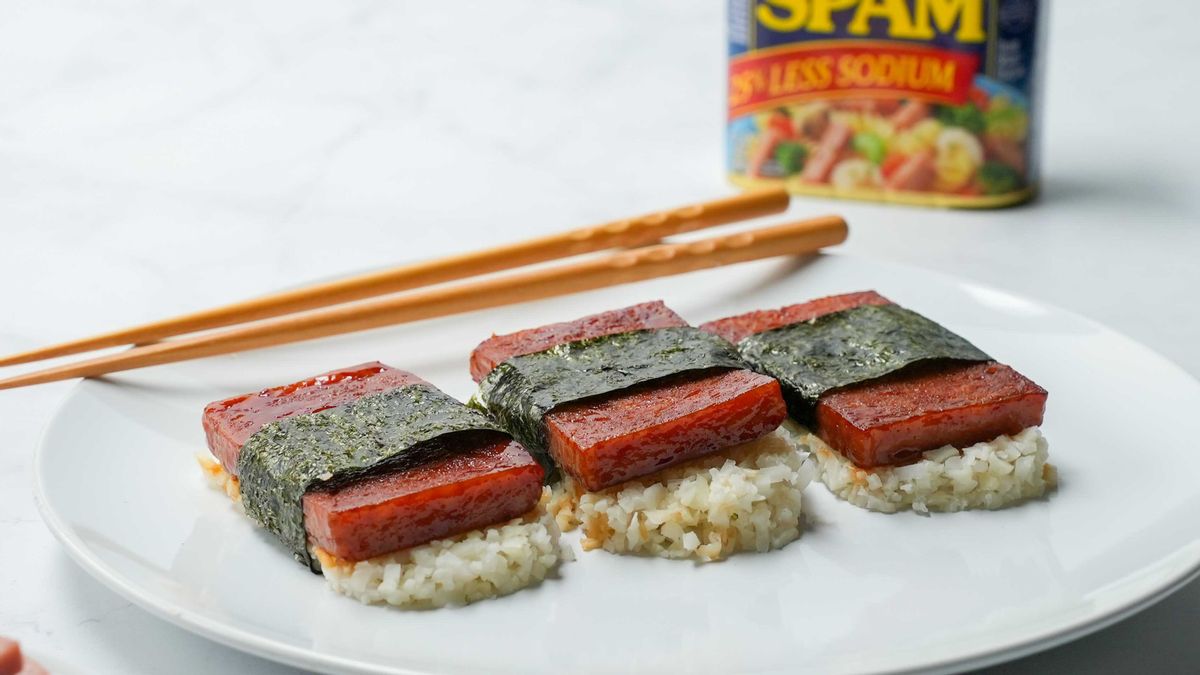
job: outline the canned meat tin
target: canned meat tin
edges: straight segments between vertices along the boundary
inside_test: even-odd
[[[729,0],[729,41],[727,166],[732,182],[747,187],[784,184],[793,193],[940,206],[990,208],[1027,201],[1036,192],[1040,85],[1045,2],[1034,0]]]

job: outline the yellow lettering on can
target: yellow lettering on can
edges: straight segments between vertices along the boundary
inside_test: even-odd
[[[982,42],[986,40],[983,22],[983,0],[916,0],[914,8],[914,31],[911,37],[917,39],[932,39],[937,32],[950,33],[957,18],[959,26],[955,34],[956,39],[963,42]]]
[[[941,33],[954,33],[956,39],[962,42],[982,42],[986,40],[983,0],[912,0],[911,13],[908,0],[759,0],[755,9],[756,18],[763,27],[776,32],[789,32],[805,30],[811,33],[832,34],[836,29],[833,14],[840,11],[856,8],[846,28],[850,34],[863,36],[870,35],[871,19],[881,19],[887,22],[887,32],[890,37],[902,39],[929,40]]]
[[[811,14],[806,27],[809,32],[818,33],[832,33],[835,29],[835,25],[832,19],[832,12],[848,9],[855,6],[858,0],[811,0]]]
[[[889,25],[888,29],[889,35],[901,37],[912,32],[912,23],[905,0],[862,0],[859,6],[847,28],[849,33],[857,35],[868,35],[870,31],[870,19],[875,18],[887,19]]]
[[[950,93],[954,90],[957,63],[953,61],[930,60],[929,65],[931,85],[930,89],[939,89],[943,92]]]
[[[794,31],[803,27],[808,15],[808,0],[763,0],[756,8],[756,16],[760,24],[773,31],[782,32]],[[772,8],[777,8],[782,11],[778,13]]]

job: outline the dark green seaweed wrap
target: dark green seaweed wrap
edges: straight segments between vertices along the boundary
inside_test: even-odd
[[[818,398],[830,390],[878,378],[918,362],[934,359],[948,359],[968,361],[988,361],[990,357],[966,340],[931,320],[897,305],[865,305],[755,334],[741,340],[738,346],[742,357],[755,369],[776,378],[781,382],[791,415],[801,422],[810,423]]]
[[[497,419],[501,426],[525,446],[545,457],[547,441],[543,416],[560,405],[614,392],[681,373],[721,368],[726,369],[746,368],[735,347],[724,339],[692,327],[669,327],[635,331],[564,343],[541,352],[513,357],[497,365],[480,384],[479,401]]]
[[[319,566],[309,555],[302,503],[303,495],[316,485],[334,487],[373,472],[408,468],[453,453],[461,444],[449,442],[451,436],[466,432],[503,433],[485,415],[466,406],[428,384],[420,383],[361,398],[348,404],[312,414],[298,415],[271,423],[254,434],[241,449],[237,465],[243,504],[247,513],[286,544],[297,559],[319,573]]]

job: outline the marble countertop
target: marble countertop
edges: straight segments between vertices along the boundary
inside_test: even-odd
[[[662,208],[732,192],[722,179],[723,19],[721,3],[522,0],[502,3],[210,1],[104,2],[7,2],[0,25],[0,283],[0,352],[7,353],[202,307],[309,280]],[[791,215],[842,212],[854,228],[846,253],[934,268],[1057,304],[1110,324],[1199,375],[1200,205],[1194,108],[1200,100],[1187,74],[1200,68],[1194,37],[1200,5],[1179,0],[1140,7],[1108,1],[1055,4],[1051,21],[1043,196],[1026,207],[975,213],[797,199]],[[0,630],[53,663],[92,673],[296,672],[190,635],[130,605],[76,568],[43,525],[31,497],[31,457],[40,433],[70,383],[0,393]],[[997,672],[1177,671],[1200,662],[1200,583],[1194,583],[1139,615],[1073,643],[996,668]]]

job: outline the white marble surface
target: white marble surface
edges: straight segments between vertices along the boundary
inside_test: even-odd
[[[608,2],[525,0],[504,3],[11,0],[0,7],[0,342],[5,353],[216,303],[320,277],[665,207],[728,192],[721,171],[723,16],[718,2]],[[1054,6],[1049,70],[1045,195],[1030,207],[976,214],[797,199],[794,216],[837,209],[854,227],[848,253],[930,266],[1055,303],[1112,324],[1199,375],[1200,207],[1193,75],[1200,65],[1194,38],[1200,5],[1181,0],[1138,7],[1111,1]],[[87,673],[295,672],[205,641],[151,617],[94,582],[70,562],[39,520],[31,496],[30,456],[41,430],[69,383],[0,394],[0,632],[21,639],[31,651]],[[996,672],[1194,671],[1200,660],[1200,582],[1139,615],[1070,645],[999,667]]]

